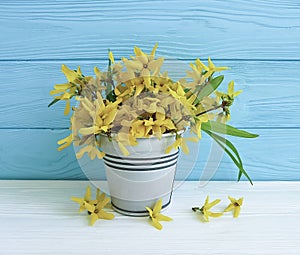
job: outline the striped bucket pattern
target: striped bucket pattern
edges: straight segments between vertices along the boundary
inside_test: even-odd
[[[155,138],[139,139],[138,145],[130,148],[130,154],[127,158],[121,154],[115,142],[103,138],[101,146],[106,153],[104,160],[105,168],[111,199],[113,209],[123,214],[133,216],[144,216],[148,214],[146,206],[152,208],[157,200],[161,198],[163,202],[163,208],[167,207],[171,201],[172,192],[176,169],[177,161],[179,154],[179,150],[173,150],[170,154],[165,154],[165,148],[175,141],[175,136],[167,136],[160,139]]]

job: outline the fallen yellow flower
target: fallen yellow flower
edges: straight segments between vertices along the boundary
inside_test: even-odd
[[[228,212],[233,210],[234,211],[233,213],[233,217],[236,218],[239,216],[241,207],[243,203],[243,198],[239,198],[238,200],[233,198],[229,196],[228,197],[231,202],[224,211],[224,212]]]
[[[86,205],[87,204],[91,203],[92,204],[96,204],[97,202],[97,200],[91,200],[91,190],[89,186],[86,188],[86,192],[84,198],[72,197],[71,196],[71,200],[75,202],[80,204],[79,212],[81,212],[85,210],[87,210]]]
[[[203,218],[205,222],[209,222],[209,217],[219,217],[223,215],[223,213],[215,213],[210,211],[210,209],[221,201],[220,199],[217,199],[209,203],[209,196],[207,196],[204,204],[201,208],[197,207],[193,207],[192,210],[196,212],[197,211],[199,211],[203,216]]]
[[[154,206],[153,210],[148,207],[145,208],[148,210],[152,225],[159,230],[161,230],[163,228],[159,221],[172,221],[172,218],[171,218],[160,213],[160,212],[162,208],[162,199],[159,199]]]
[[[90,214],[90,220],[91,218],[90,224],[93,225],[98,219],[102,219],[111,220],[114,218],[114,214],[110,213],[107,212],[103,210],[105,206],[109,203],[110,199],[111,198],[106,197],[101,201],[94,205],[88,203],[84,203],[86,208]]]

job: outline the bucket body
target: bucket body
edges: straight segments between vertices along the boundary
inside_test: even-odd
[[[160,139],[155,137],[147,138],[137,138],[138,145],[126,147],[131,155],[125,157],[120,150],[116,141],[112,140],[110,141],[107,136],[101,136],[101,147],[105,153],[104,161],[107,180],[111,198],[111,203],[114,210],[123,214],[131,216],[144,216],[149,214],[145,207],[153,208],[157,200],[162,199],[162,207],[165,208],[170,204],[171,200],[173,185],[174,181],[179,150],[173,150],[168,154],[165,153],[166,148],[175,142],[175,135],[171,134],[166,134]]]

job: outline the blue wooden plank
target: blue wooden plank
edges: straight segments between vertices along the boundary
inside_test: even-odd
[[[300,86],[299,88],[300,79],[298,71],[300,68],[300,62],[264,62],[216,61],[216,65],[228,65],[231,69],[225,72],[226,81],[234,79],[236,82],[236,89],[244,89],[243,93],[238,97],[232,109],[232,119],[231,124],[243,127],[300,127],[300,119],[296,117],[300,115]],[[49,93],[55,83],[61,83],[65,82],[65,77],[60,71],[61,63],[53,62],[39,62],[37,63],[5,63],[0,64],[0,75],[2,80],[0,98],[0,128],[68,128],[69,122],[68,118],[63,116],[64,103],[55,105],[51,108],[47,108],[48,103],[52,100]],[[99,63],[89,61],[73,62],[64,62],[71,68],[77,68],[77,64],[80,64],[84,73],[88,75],[93,75],[93,66]],[[171,75],[176,76],[185,75],[184,71],[188,62],[176,62],[172,65],[170,61],[167,62],[168,70],[172,70]],[[100,67],[105,67],[104,62],[100,60]],[[224,83],[223,89],[226,89],[227,83]]]
[[[102,50],[111,47],[116,52],[116,56],[127,55],[131,50],[132,45],[139,45],[149,50],[155,42],[159,42],[160,46],[159,52],[170,57],[192,58],[196,55],[203,57],[209,55],[222,59],[226,58],[237,59],[300,59],[300,21],[299,17],[300,11],[299,3],[292,1],[238,1],[234,0],[224,1],[199,1],[187,0],[155,1],[151,0],[133,1],[126,0],[116,1],[28,1],[0,1],[0,31],[2,39],[0,43],[0,59],[71,59],[78,58],[93,59],[106,57]]]
[[[61,152],[56,151],[56,141],[67,135],[67,131],[37,130],[0,130],[0,179],[84,179],[85,177],[78,164],[75,158],[72,146]],[[300,140],[300,129],[269,129],[265,130],[251,130],[260,134],[259,138],[250,140],[240,139],[232,139],[238,148],[245,165],[245,168],[254,180],[300,180],[300,173],[299,169],[300,157],[298,148]],[[199,154],[195,163],[194,169],[190,174],[190,169],[192,158],[195,153],[187,157],[183,157],[178,166],[178,177],[190,180],[199,180],[211,150],[211,140],[204,136],[200,143]],[[225,154],[216,173],[214,168],[210,168],[210,171],[206,171],[206,176],[214,175],[213,180],[235,180],[237,175],[237,171],[234,165]],[[104,178],[103,162],[101,164],[93,176]],[[218,158],[213,156],[213,160],[218,163]],[[91,171],[88,176],[92,176]]]
[[[153,0],[131,1],[127,0],[107,1],[44,1],[28,0],[24,1],[0,1],[0,74],[1,78],[0,109],[0,179],[81,179],[85,178],[75,158],[72,148],[62,152],[56,152],[56,140],[64,136],[66,130],[49,130],[68,128],[68,119],[63,117],[61,105],[50,110],[46,106],[51,99],[48,93],[54,83],[63,82],[63,75],[59,73],[60,63],[66,63],[75,68],[78,62],[89,75],[97,59],[102,67],[107,48],[113,49],[117,58],[131,54],[133,45],[138,45],[149,51],[156,41],[160,46],[157,53],[172,58],[191,59],[195,57],[220,59],[216,63],[222,65],[229,65],[232,69],[228,71],[227,80],[236,79],[237,86],[245,91],[238,99],[232,113],[232,124],[242,127],[247,127],[261,134],[261,138],[251,141],[240,140],[236,142],[245,161],[245,167],[254,180],[300,180],[298,147],[300,126],[299,77],[298,73],[300,62],[300,5],[295,1],[235,1],[182,1],[178,0],[164,1]],[[204,137],[193,173],[189,171],[189,163],[193,161],[193,154],[179,163],[179,178],[184,178],[188,175],[189,180],[196,180],[200,178],[211,147],[209,142]],[[231,161],[224,158],[213,178],[217,180],[233,180],[237,173]],[[104,177],[103,168],[100,177]]]

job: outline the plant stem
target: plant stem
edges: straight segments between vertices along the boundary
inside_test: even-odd
[[[225,105],[226,107],[227,102],[223,101],[221,104],[216,106],[212,108],[199,113],[199,114],[196,115],[197,117],[206,113],[216,110],[220,108],[223,108],[224,110]]]

